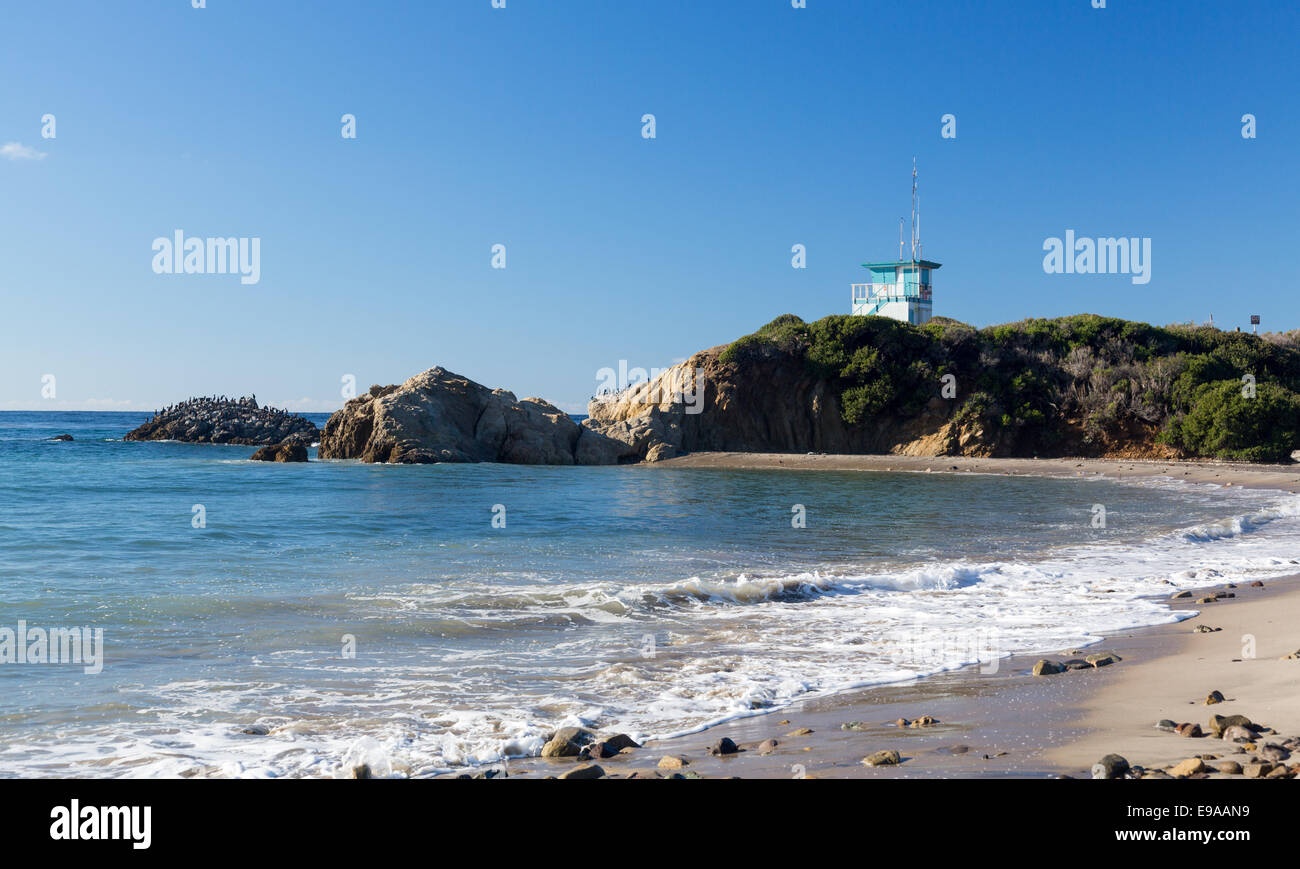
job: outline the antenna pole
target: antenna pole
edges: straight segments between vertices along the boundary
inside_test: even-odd
[[[917,176],[916,159],[914,156],[913,180],[912,203],[912,227],[911,246],[912,260],[915,261],[916,257],[917,233],[917,211],[916,207],[917,193]]]

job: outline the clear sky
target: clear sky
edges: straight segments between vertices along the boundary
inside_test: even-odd
[[[246,394],[304,411],[339,407],[341,378],[352,373],[360,387],[400,381],[433,364],[580,412],[605,366],[664,367],[791,311],[807,319],[849,311],[851,281],[865,279],[860,263],[896,257],[899,218],[909,213],[912,157],[919,160],[925,257],[937,260],[934,312],[978,325],[1087,311],[1161,323],[1208,319],[1230,329],[1259,312],[1267,329],[1300,328],[1295,238],[1300,230],[1300,4],[1270,0],[1110,0],[1099,10],[1088,0],[810,0],[799,10],[788,0],[508,0],[504,10],[487,1],[208,0],[203,10],[184,0],[9,2],[0,25],[0,409],[148,409],[198,393]],[[1133,236],[1152,239],[1151,282],[1136,286],[1128,275],[1045,274],[1043,243],[1072,229],[1081,237]],[[185,235],[260,238],[261,277],[154,274],[153,240]],[[792,245],[806,245],[807,268],[791,268]],[[506,269],[491,268],[494,244],[506,245]],[[1256,139],[1242,138],[1244,113],[1256,115]],[[44,374],[56,375],[56,397],[41,398]],[[356,116],[356,139],[340,135],[346,113]],[[956,116],[956,138],[941,136],[944,114]],[[656,138],[642,137],[644,114],[655,114]],[[43,115],[55,115],[55,138],[42,138]]]

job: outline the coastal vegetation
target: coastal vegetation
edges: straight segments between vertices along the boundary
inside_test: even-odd
[[[1104,453],[1115,444],[1143,441],[1180,455],[1260,462],[1286,461],[1300,445],[1300,332],[1260,335],[1187,325],[1160,326],[1089,314],[1051,319],[1033,319],[979,329],[940,316],[919,327],[885,317],[829,316],[810,323],[788,313],[727,346],[718,360],[741,367],[786,356],[831,386],[846,426],[867,426],[882,419],[915,416],[942,391],[945,375],[951,375],[954,423],[984,431],[1000,455],[1062,454],[1073,451]]]

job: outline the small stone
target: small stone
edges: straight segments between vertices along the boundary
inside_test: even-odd
[[[938,724],[938,720],[933,717],[928,715],[924,715],[917,719],[912,720],[909,725],[912,728],[920,728],[932,726]]]
[[[1154,726],[1158,729],[1169,732],[1174,732],[1177,726],[1177,723],[1168,719],[1163,719]]]
[[[860,721],[852,721],[841,724],[841,729],[847,731],[859,731],[868,730],[870,726],[868,723]]]
[[[1091,669],[1092,665],[1085,660],[1076,658],[1063,661],[1062,666],[1067,670],[1076,670]]]
[[[269,730],[265,725],[256,724],[245,727],[241,729],[240,733],[247,735],[263,736],[269,734]]]
[[[814,731],[808,728],[800,728],[785,734],[789,737],[798,737],[812,734]]]
[[[1291,756],[1289,751],[1275,744],[1266,744],[1258,750],[1259,756],[1265,760],[1270,761],[1285,761]]]
[[[589,731],[578,727],[567,727],[557,730],[542,748],[541,757],[545,758],[562,757],[577,757],[582,753],[582,749],[595,740],[595,735]]]
[[[723,737],[716,742],[708,749],[708,753],[713,756],[724,756],[737,753],[739,749],[734,741],[729,738]]]
[[[1091,767],[1091,774],[1093,779],[1120,779],[1130,770],[1130,765],[1126,758],[1116,754],[1108,754]]]
[[[1201,624],[1194,626],[1193,631],[1197,633],[1212,633],[1221,631],[1221,628],[1206,626],[1208,625]]]
[[[1247,743],[1251,741],[1254,737],[1253,732],[1244,727],[1237,725],[1233,725],[1224,729],[1220,735],[1223,740],[1234,742]]]
[[[1197,599],[1196,603],[1199,605],[1211,604],[1217,601],[1213,596],[1208,596]]]
[[[1263,581],[1254,581],[1249,585],[1256,588],[1261,588],[1265,587]]]
[[[679,770],[690,763],[685,757],[679,756],[670,756],[663,756],[658,763],[659,769],[672,770]]]
[[[1242,766],[1238,763],[1234,761],[1224,761],[1218,764],[1218,771],[1223,774],[1230,775],[1240,775],[1242,772]]]
[[[895,750],[883,750],[872,753],[862,760],[862,764],[869,766],[887,766],[900,764],[902,761],[901,755]]]
[[[1192,593],[1189,591],[1181,591],[1174,593],[1171,597],[1171,599],[1175,600],[1188,598],[1192,597]]]
[[[603,778],[607,775],[600,766],[595,764],[590,764],[572,769],[558,776],[559,779],[581,780],[584,779],[598,779]]]
[[[1194,723],[1182,723],[1175,728],[1175,732],[1181,736],[1191,738],[1199,738],[1204,735],[1199,725]]]
[[[1085,656],[1085,661],[1093,666],[1098,668],[1120,662],[1123,659],[1118,655],[1112,652],[1100,652]]]
[[[1247,778],[1264,778],[1272,771],[1273,765],[1269,763],[1261,763],[1257,762],[1247,764],[1244,768],[1244,773]]]
[[[629,749],[639,748],[641,745],[626,734],[618,734],[603,740],[604,744],[610,748],[616,753]]]
[[[1300,649],[1294,652],[1285,656],[1283,656],[1281,660],[1293,660],[1300,659]]]
[[[1217,690],[1213,690],[1206,698],[1203,705],[1213,705],[1221,703],[1225,701],[1225,698],[1223,694]]]
[[[775,751],[779,744],[779,742],[775,739],[768,739],[759,744],[757,748],[760,755],[770,755]]]
[[[1206,771],[1206,764],[1199,758],[1191,758],[1181,762],[1170,769],[1169,773],[1175,777],[1180,778],[1184,778]]]
[[[1033,676],[1052,675],[1064,672],[1064,668],[1060,664],[1046,659],[1041,659],[1035,664],[1032,670]]]
[[[1213,715],[1209,721],[1210,730],[1217,736],[1221,735],[1225,729],[1234,725],[1243,727],[1253,731],[1256,727],[1246,716],[1240,715],[1225,716]]]

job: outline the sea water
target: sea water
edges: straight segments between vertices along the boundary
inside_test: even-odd
[[[380,774],[420,776],[537,753],[555,726],[574,724],[642,739],[677,734],[835,691],[905,680],[1006,655],[1081,646],[1119,629],[1177,620],[1166,601],[1174,590],[1300,572],[1300,497],[1179,482],[952,474],[482,465],[375,466],[343,461],[267,464],[248,461],[252,447],[121,441],[145,414],[0,412],[0,627],[102,629],[102,669],[69,663],[0,662],[0,776],[334,776],[363,761]]]

